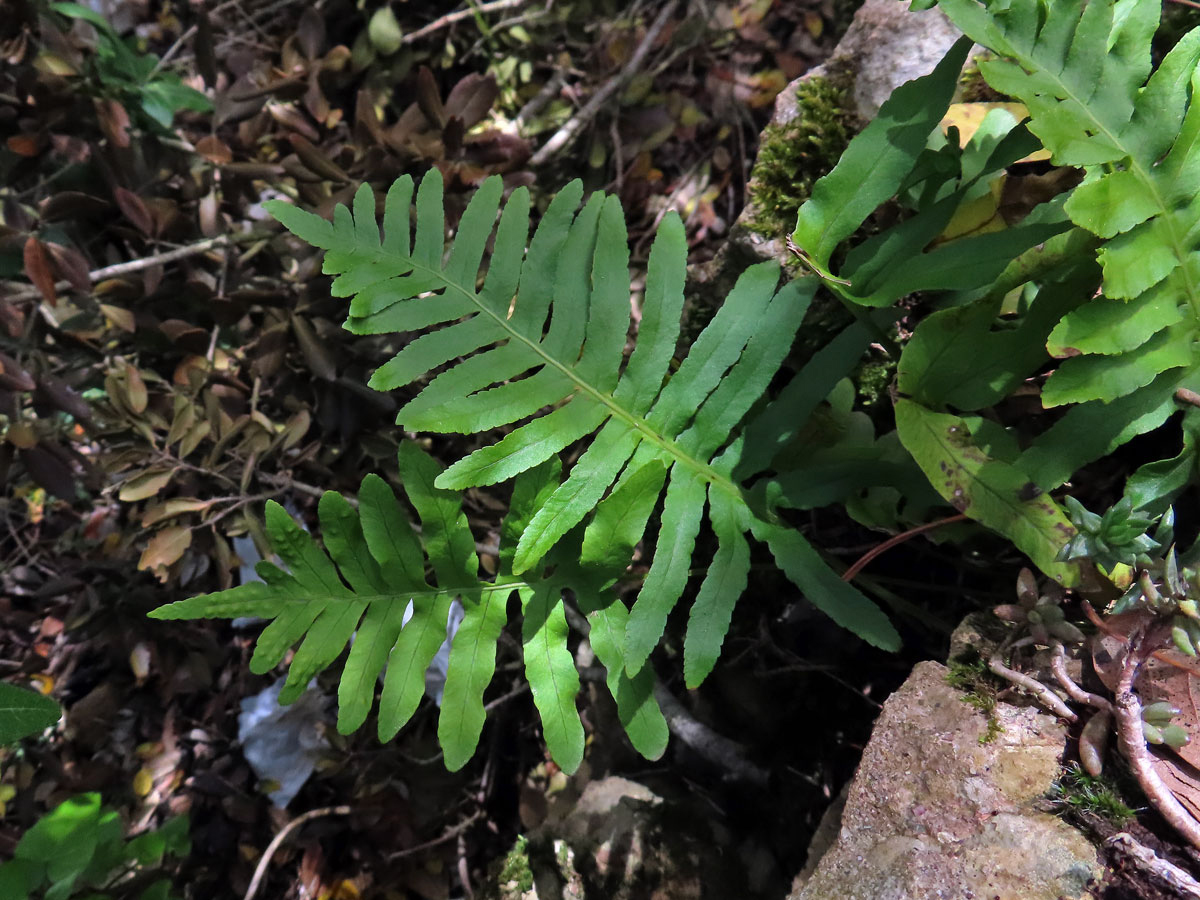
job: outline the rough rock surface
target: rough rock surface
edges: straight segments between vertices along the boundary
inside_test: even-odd
[[[1058,774],[1066,730],[1051,717],[1031,708],[998,703],[995,713],[1002,730],[990,743],[979,743],[987,727],[986,718],[962,701],[962,694],[945,683],[946,667],[927,661],[918,665],[903,686],[887,701],[848,793],[836,841],[820,860],[810,878],[798,879],[789,900],[916,900],[951,898],[987,900],[1053,900],[1090,897],[1089,886],[1100,873],[1096,849],[1077,831],[1037,805]]]

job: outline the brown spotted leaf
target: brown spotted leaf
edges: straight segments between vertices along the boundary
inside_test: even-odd
[[[897,432],[901,441],[939,494],[960,512],[1007,537],[1034,562],[1041,571],[1066,587],[1076,586],[1080,577],[1078,564],[1058,561],[1057,555],[1075,534],[1075,529],[1057,503],[1047,495],[1027,499],[1022,495],[1029,478],[1015,466],[990,456],[976,444],[965,421],[960,417],[936,412],[912,400],[901,398],[895,405]]]

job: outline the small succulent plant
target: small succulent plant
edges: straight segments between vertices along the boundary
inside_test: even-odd
[[[1173,516],[1170,510],[1160,518],[1153,536],[1147,533],[1155,524],[1155,519],[1136,514],[1129,497],[1124,498],[1101,515],[1088,511],[1075,497],[1067,496],[1064,501],[1070,518],[1078,533],[1058,554],[1057,561],[1067,561],[1088,558],[1110,573],[1119,563],[1132,567],[1151,563],[1154,555],[1170,544],[1173,536]]]
[[[1142,711],[1142,728],[1146,741],[1151,744],[1160,745],[1164,744],[1177,750],[1190,742],[1190,736],[1182,726],[1170,721],[1182,711],[1166,701],[1159,701],[1145,707]]]
[[[1043,592],[1038,590],[1036,578],[1029,569],[1025,568],[1018,574],[1017,587],[1018,604],[1005,604],[994,608],[993,613],[1003,620],[1025,625],[1036,643],[1049,646],[1054,638],[1069,643],[1082,641],[1086,638],[1077,627],[1066,620],[1061,604],[1064,596],[1061,588],[1051,582]]]

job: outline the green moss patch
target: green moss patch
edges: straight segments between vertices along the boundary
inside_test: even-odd
[[[751,230],[769,237],[781,237],[793,231],[799,206],[810,196],[813,183],[834,166],[856,131],[856,118],[849,106],[849,80],[835,75],[805,79],[796,87],[797,116],[784,125],[771,124],[762,132],[758,154],[749,185],[749,194],[756,215],[746,224]]]

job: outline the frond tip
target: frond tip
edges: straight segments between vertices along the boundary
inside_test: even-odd
[[[473,756],[485,721],[484,694],[494,676],[498,637],[507,623],[507,601],[516,592],[526,613],[522,630],[526,667],[551,753],[564,770],[573,771],[583,757],[583,730],[574,706],[580,684],[568,646],[562,593],[569,585],[579,598],[595,590],[592,580],[578,574],[531,582],[504,571],[492,582],[481,580],[475,545],[457,494],[433,486],[441,466],[413,444],[404,443],[399,453],[405,492],[421,521],[420,537],[390,487],[375,474],[363,478],[356,511],[340,494],[328,491],[317,505],[324,550],[276,502],[267,503],[266,524],[271,546],[287,570],[265,560],[256,567],[262,581],[165,605],[150,614],[159,619],[254,616],[270,620],[258,640],[250,668],[257,673],[269,672],[298,641],[279,702],[290,703],[350,645],[340,677],[338,730],[346,734],[362,726],[373,704],[377,679],[384,674],[377,721],[380,740],[389,740],[412,718],[425,691],[425,672],[444,641],[451,602],[458,597],[465,612],[452,641],[437,731],[449,769],[458,769]],[[666,741],[666,725],[643,683],[630,682],[617,664],[608,678],[633,744],[650,759],[662,754]],[[543,467],[520,481],[509,520],[528,518],[531,481],[548,484],[555,474],[551,467]],[[595,597],[589,605],[603,611],[613,602]],[[601,660],[613,667],[612,655]],[[506,521],[507,535],[516,527]]]

